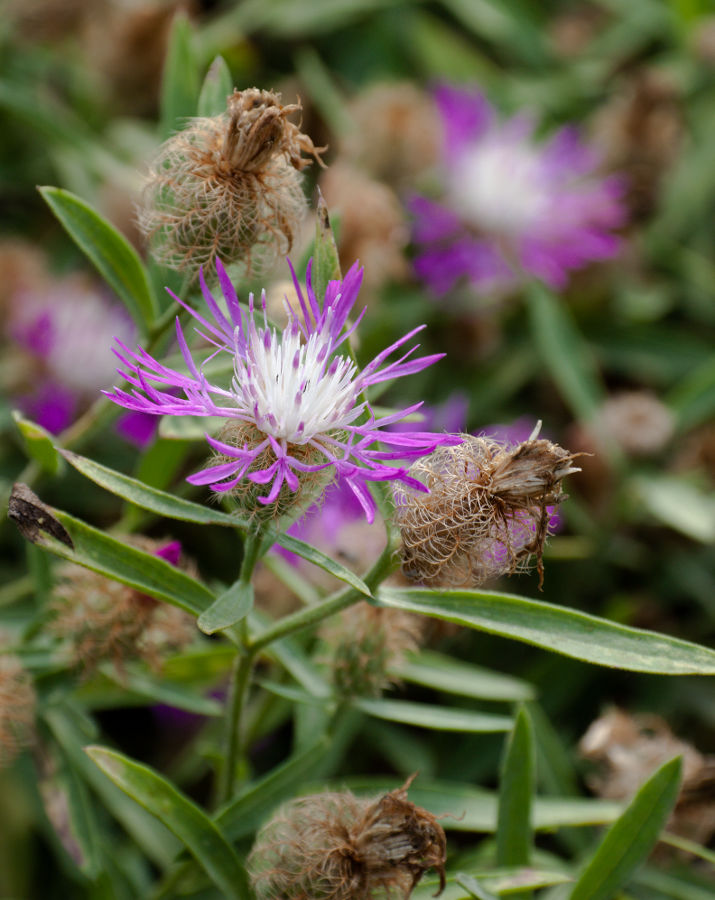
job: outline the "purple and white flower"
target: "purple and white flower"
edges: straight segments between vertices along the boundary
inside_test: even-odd
[[[208,360],[221,353],[232,354],[234,377],[229,385],[210,384],[201,365],[196,365],[177,317],[177,339],[189,374],[166,367],[140,348],[134,353],[120,340],[116,353],[126,370],[118,370],[134,388],[129,391],[116,387],[106,395],[128,409],[159,415],[219,416],[236,425],[240,438],[230,442],[205,435],[209,444],[219,455],[219,462],[189,477],[191,484],[208,485],[216,492],[229,492],[245,479],[258,485],[271,485],[259,500],[264,505],[276,502],[284,485],[292,492],[298,491],[301,474],[332,468],[334,477],[342,477],[360,503],[369,521],[374,518],[375,504],[366,484],[371,481],[395,480],[425,490],[404,468],[390,462],[420,457],[440,445],[460,442],[457,437],[417,431],[394,433],[388,427],[421,407],[420,403],[377,419],[364,396],[367,387],[420,371],[438,360],[443,354],[411,358],[418,345],[414,345],[393,362],[387,360],[425,326],[417,327],[377,355],[362,371],[347,351],[347,342],[365,311],[351,324],[347,323],[361,285],[362,271],[355,263],[342,281],[330,281],[321,304],[313,291],[309,265],[306,297],[292,272],[300,310],[288,305],[288,323],[280,333],[268,323],[264,291],[258,311],[250,294],[247,311],[242,308],[226,271],[219,261],[216,267],[227,313],[212,295],[201,272],[200,285],[212,322],[175,297],[201,325],[197,331],[215,347]]]
[[[619,239],[613,232],[624,222],[625,211],[620,199],[624,187],[618,176],[601,177],[596,172],[597,158],[571,127],[561,129],[545,142],[534,139],[534,120],[524,115],[501,121],[484,96],[477,91],[441,85],[434,93],[444,126],[443,177],[444,196],[441,203],[418,195],[411,200],[417,251],[415,270],[437,296],[445,295],[463,278],[483,290],[503,290],[531,275],[558,289],[565,287],[570,272],[591,262],[612,257],[619,249]]]

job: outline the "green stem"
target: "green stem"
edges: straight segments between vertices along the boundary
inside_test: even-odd
[[[238,758],[242,748],[241,733],[241,717],[250,682],[255,654],[248,644],[245,620],[241,626],[242,646],[235,659],[232,676],[225,735],[225,753],[217,793],[219,805],[226,802],[233,796]],[[263,531],[259,528],[246,534],[243,547],[243,555],[239,574],[238,583],[250,584],[253,571],[263,549]]]
[[[349,587],[340,591],[314,606],[304,609],[284,618],[249,642],[248,649],[252,654],[256,654],[275,641],[322,622],[325,619],[365,599],[364,595],[355,588]],[[386,576],[396,568],[397,564],[394,557],[394,546],[389,543],[370,571],[364,576],[364,581],[371,590],[383,581]]]

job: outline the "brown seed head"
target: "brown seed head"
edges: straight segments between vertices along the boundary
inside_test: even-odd
[[[371,900],[378,897],[388,900],[407,900],[424,872],[434,867],[440,875],[440,893],[444,886],[444,869],[446,858],[446,841],[444,832],[434,816],[410,802],[406,795],[413,776],[403,787],[373,800],[357,798],[349,792],[317,794],[287,803],[259,833],[247,863],[258,900]]]
[[[226,112],[220,116],[194,119],[187,128],[165,141],[152,165],[143,193],[139,222],[157,260],[171,268],[196,272],[203,265],[207,279],[212,276],[216,257],[228,264],[241,264],[247,274],[256,274],[270,265],[278,254],[287,254],[307,207],[299,173],[310,161],[301,156],[309,152],[319,163],[324,148],[318,148],[287,117],[301,108],[296,104],[281,106],[279,94],[254,88],[234,93],[228,99]]]
[[[330,667],[333,685],[337,694],[344,697],[367,696],[378,696],[397,680],[390,672],[403,661],[407,653],[418,649],[421,637],[421,619],[400,610],[374,607],[366,602],[361,602],[344,611],[335,621],[328,624],[321,633],[327,649],[322,655]]]
[[[31,742],[34,713],[36,699],[30,676],[16,656],[4,653],[0,657],[0,767],[9,766],[23,748]]]
[[[49,629],[66,644],[71,663],[89,676],[104,661],[112,662],[119,674],[123,674],[125,662],[135,659],[142,659],[155,669],[160,668],[162,658],[168,651],[188,646],[196,633],[194,621],[189,615],[180,610],[82,567],[70,564],[60,570],[61,581],[55,590],[51,605],[54,616]],[[167,543],[135,538],[130,542],[149,552],[155,552]]]
[[[543,578],[542,556],[551,516],[549,508],[564,500],[561,484],[563,477],[580,470],[572,466],[574,455],[547,440],[537,438],[539,425],[530,439],[515,446],[505,445],[489,438],[464,435],[462,445],[438,448],[435,453],[414,463],[409,472],[429,489],[428,494],[403,488],[396,496],[396,522],[401,529],[403,570],[409,578],[431,585],[446,586],[477,586],[502,575],[528,569],[531,557],[536,556],[541,585]]]

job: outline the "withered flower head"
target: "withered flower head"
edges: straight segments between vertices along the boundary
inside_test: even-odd
[[[645,456],[657,453],[663,449],[674,433],[674,417],[668,407],[653,394],[647,391],[626,391],[610,396],[601,408],[597,423],[606,440],[613,439],[627,453],[637,456]]]
[[[22,748],[30,743],[35,704],[35,694],[30,676],[16,655],[1,653],[0,658],[0,767],[8,766],[16,757]]]
[[[378,696],[396,680],[390,672],[403,661],[406,653],[418,649],[421,636],[421,618],[399,610],[373,607],[368,602],[361,602],[344,611],[335,621],[328,623],[322,633],[327,652],[323,652],[322,657],[329,664],[334,688],[337,694],[344,697],[367,696]]]
[[[308,205],[302,192],[300,171],[311,163],[301,155],[307,152],[320,162],[321,150],[287,117],[301,108],[298,104],[282,105],[279,94],[254,88],[231,94],[225,113],[215,117],[194,119],[187,128],[166,140],[153,163],[143,194],[139,222],[157,260],[170,268],[197,272],[203,265],[207,278],[213,274],[217,257],[226,263],[241,263],[248,274],[256,274],[271,264],[278,254],[287,254]]]
[[[392,900],[407,900],[424,872],[432,867],[440,874],[440,894],[445,884],[446,841],[444,831],[433,815],[409,802],[406,795],[413,776],[402,787],[375,799],[361,799],[346,791],[313,795],[289,802],[260,831],[248,860],[249,870],[258,900]]]
[[[190,643],[196,632],[193,619],[181,610],[139,592],[126,585],[113,581],[80,566],[70,564],[60,569],[61,581],[54,593],[51,605],[54,616],[49,629],[66,644],[71,663],[90,676],[101,662],[112,662],[121,676],[126,661],[140,658],[154,668],[159,668],[162,656],[168,651],[184,647]],[[179,563],[181,549],[178,542],[165,543],[135,537],[131,543],[176,565]]]
[[[542,586],[543,579],[542,555],[554,506],[564,499],[561,482],[564,477],[580,470],[572,465],[574,455],[545,439],[537,439],[540,422],[529,439],[514,446],[504,444],[489,438],[463,435],[463,444],[438,448],[432,455],[414,463],[409,472],[428,487],[429,494],[418,493],[407,488],[396,492],[396,522],[401,529],[403,571],[407,577],[431,585],[450,587],[480,585],[499,576],[528,569],[531,557],[535,556]]]

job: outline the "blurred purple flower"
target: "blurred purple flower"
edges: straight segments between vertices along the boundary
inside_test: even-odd
[[[442,403],[435,406],[425,405],[420,410],[421,418],[419,424],[430,431],[442,431],[452,434],[463,432],[466,426],[469,401],[465,392],[455,391]],[[406,422],[398,422],[389,427],[393,431],[403,431],[410,430],[414,423]]]
[[[411,210],[415,217],[414,240],[418,247],[414,269],[436,295],[445,295],[463,277],[482,289],[503,289],[531,275],[558,289],[566,286],[569,272],[595,260],[610,258],[619,250],[619,240],[612,232],[624,222],[625,211],[620,199],[623,187],[620,178],[596,175],[597,158],[571,127],[561,129],[548,140],[540,142],[533,138],[534,122],[524,114],[502,122],[479,91],[442,86],[434,92],[444,125],[444,199],[441,203],[419,196],[412,198]]]
[[[342,281],[330,281],[321,303],[312,289],[310,264],[307,273],[307,298],[293,275],[300,310],[290,308],[287,326],[280,332],[268,325],[264,291],[261,311],[255,310],[253,295],[249,296],[248,313],[242,307],[225,269],[218,261],[216,268],[228,315],[211,294],[201,271],[200,283],[213,323],[176,298],[201,325],[199,333],[217,348],[209,356],[227,352],[233,357],[234,377],[229,387],[210,383],[193,358],[177,317],[177,338],[189,375],[164,366],[143,350],[131,351],[121,339],[115,352],[125,368],[118,370],[133,388],[130,392],[116,387],[106,395],[126,409],[157,415],[219,416],[227,420],[226,441],[206,435],[208,443],[219,455],[218,462],[187,478],[191,484],[208,485],[216,492],[229,492],[244,480],[271,487],[257,500],[264,505],[276,502],[285,484],[291,493],[298,490],[300,475],[332,468],[334,477],[341,477],[357,499],[370,522],[374,519],[375,503],[366,485],[370,481],[399,481],[424,490],[404,469],[389,462],[420,457],[442,444],[458,442],[456,437],[417,431],[394,433],[386,428],[420,408],[420,403],[376,420],[361,394],[371,385],[418,372],[440,359],[443,353],[408,360],[417,348],[415,344],[394,362],[386,360],[425,326],[417,327],[384,350],[360,371],[348,353],[337,353],[359,324],[362,314],[349,326],[347,320],[357,299],[363,272],[355,263]],[[390,446],[381,450],[377,442]]]

